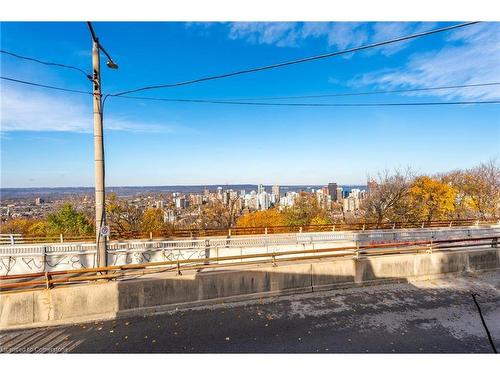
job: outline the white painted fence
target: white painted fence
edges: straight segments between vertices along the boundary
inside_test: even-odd
[[[346,246],[421,240],[433,240],[475,237],[500,236],[500,225],[480,226],[457,228],[381,230],[377,231],[343,232],[327,232],[279,234],[260,236],[240,236],[224,239],[218,238],[197,240],[153,241],[141,241],[109,242],[108,247],[108,265],[136,264],[146,262],[157,262],[181,259],[203,259],[207,257],[216,257],[297,250],[322,249]],[[84,243],[54,243],[49,244],[15,245],[0,246],[0,275],[41,272],[92,267],[96,267],[96,244]]]

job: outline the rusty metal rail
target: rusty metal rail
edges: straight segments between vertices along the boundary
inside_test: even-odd
[[[115,228],[111,228],[110,240],[152,239],[192,238],[237,236],[248,235],[259,235],[316,232],[347,231],[363,231],[378,230],[447,228],[466,226],[492,225],[500,223],[498,220],[459,219],[461,220],[450,220],[415,222],[388,222],[378,223],[374,222],[340,223],[298,226],[241,227],[219,228],[176,228],[150,232],[134,231],[118,232]],[[96,237],[87,235],[83,236],[52,235],[48,236],[25,236],[20,234],[0,233],[0,245],[28,244],[45,243],[88,242],[94,241]]]
[[[285,251],[281,252],[263,253],[195,259],[182,259],[170,261],[88,268],[69,270],[0,276],[0,293],[6,293],[30,290],[39,290],[43,288],[52,288],[59,285],[64,285],[101,280],[116,280],[124,277],[141,276],[154,273],[173,272],[180,274],[184,271],[264,264],[283,262],[311,260],[318,260],[326,258],[347,257],[358,258],[367,256],[442,251],[452,251],[459,248],[485,246],[497,247],[500,236],[491,236],[489,237],[478,237],[429,241],[420,241],[378,244],[366,246],[351,246],[321,249]]]

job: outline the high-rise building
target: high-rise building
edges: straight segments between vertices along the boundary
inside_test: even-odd
[[[328,194],[330,197],[332,201],[337,201],[337,183],[329,183],[328,186]]]
[[[273,187],[272,185],[272,203],[276,203],[279,202],[280,198],[280,188],[278,185],[274,185]]]
[[[188,204],[188,201],[184,198],[186,197],[177,197],[175,200],[175,202],[176,208],[180,209],[184,209],[187,208]]]
[[[368,195],[374,191],[377,187],[377,182],[373,179],[369,179],[367,183],[367,193]]]
[[[262,210],[266,210],[270,207],[270,203],[269,194],[264,191],[263,191],[258,195],[258,199],[259,209]]]
[[[224,190],[223,197],[223,203],[224,205],[228,205],[230,201],[231,197],[231,191],[227,190],[225,192]]]
[[[337,202],[341,202],[343,199],[343,188],[341,187],[337,187],[336,192],[337,190],[336,196],[337,194]]]
[[[278,196],[279,198],[280,194],[280,187],[278,185],[274,185],[272,188],[272,194]]]

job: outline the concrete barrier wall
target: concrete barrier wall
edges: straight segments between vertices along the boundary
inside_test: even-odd
[[[263,266],[245,269],[210,271],[179,275],[171,274],[126,281],[96,283],[58,288],[33,292],[23,292],[0,295],[0,328],[17,327],[25,325],[42,325],[99,319],[113,318],[119,316],[166,310],[181,304],[201,304],[223,300],[235,300],[282,294],[302,292],[373,283],[385,283],[399,281],[409,282],[413,278],[454,273],[500,269],[500,249],[492,248],[446,252],[374,256],[368,258],[352,259],[346,258],[299,264],[287,263],[276,266]]]

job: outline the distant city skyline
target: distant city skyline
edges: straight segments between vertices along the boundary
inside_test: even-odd
[[[104,115],[106,168],[106,185],[113,186],[218,185],[260,183],[268,185],[315,185],[334,181],[341,185],[359,185],[382,170],[410,166],[418,173],[431,174],[472,167],[500,155],[500,110],[498,105],[328,108],[263,107],[146,101],[109,98]],[[103,57],[103,92],[115,92],[150,84],[176,82],[341,50],[453,24],[449,22],[303,23],[286,22],[270,23],[157,23],[95,22],[95,29],[119,66],[118,70],[106,70]],[[194,85],[148,92],[145,96],[184,98],[233,98],[329,94],[421,88],[493,82],[500,82],[500,23],[485,23],[345,56]],[[94,173],[91,96],[66,93],[2,81],[0,118],[1,166],[0,186],[4,188],[80,186],[94,187]],[[84,22],[1,22],[1,49],[24,55],[90,69],[90,37]],[[327,103],[431,102],[470,100],[491,100],[500,98],[500,86],[379,95],[307,99],[303,101]],[[80,73],[25,61],[1,53],[2,76],[85,91],[91,90],[89,81]]]

